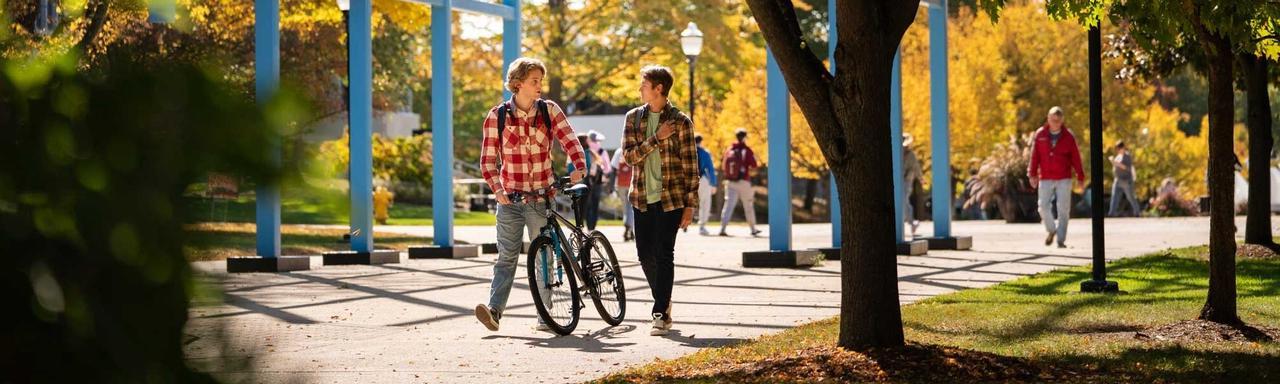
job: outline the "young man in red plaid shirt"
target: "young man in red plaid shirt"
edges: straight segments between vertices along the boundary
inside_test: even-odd
[[[558,141],[576,170],[570,174],[571,180],[577,182],[582,179],[586,167],[583,149],[579,143],[561,108],[554,102],[540,99],[546,68],[541,61],[530,58],[519,58],[511,63],[507,75],[506,87],[513,93],[512,98],[492,108],[484,121],[480,168],[483,177],[497,198],[497,244],[499,256],[495,264],[488,306],[480,304],[475,307],[476,318],[490,330],[496,332],[512,286],[518,256],[523,248],[523,232],[527,230],[532,240],[546,223],[542,208],[529,193],[551,186],[554,178],[551,157],[552,141]],[[504,128],[499,139],[499,110],[506,108]],[[511,201],[511,194],[522,194],[524,201]],[[551,127],[547,127],[543,110],[550,116]],[[549,330],[539,321],[538,330]]]

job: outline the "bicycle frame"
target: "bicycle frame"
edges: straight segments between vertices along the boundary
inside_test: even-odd
[[[575,251],[582,248],[583,244],[573,244],[572,250],[568,248],[566,242],[567,238],[562,227],[567,227],[571,229],[579,243],[585,243],[590,240],[582,230],[576,225],[554,210],[550,198],[545,199],[544,215],[548,218],[547,224],[540,229],[540,233],[552,239],[553,247],[556,253],[555,257],[560,257],[562,252],[567,253],[571,262],[577,263],[579,261]],[[548,259],[544,256],[541,267],[544,276],[550,276],[550,268]],[[556,268],[557,278],[561,278],[564,271],[562,268]],[[577,276],[582,279],[585,276]]]

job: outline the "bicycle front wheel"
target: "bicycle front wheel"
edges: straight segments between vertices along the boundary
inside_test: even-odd
[[[560,335],[567,335],[575,329],[578,322],[581,305],[576,277],[570,266],[571,261],[565,252],[557,252],[551,238],[546,236],[540,236],[531,243],[526,266],[528,271],[529,285],[537,312],[540,318],[551,330]]]
[[[598,312],[606,323],[615,326],[622,322],[625,314],[625,289],[622,274],[616,257],[610,243],[603,233],[596,231],[591,232],[590,247],[582,249],[580,257],[586,267],[584,273],[585,284],[589,286],[592,299]]]

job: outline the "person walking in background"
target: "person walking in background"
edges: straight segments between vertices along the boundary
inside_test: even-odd
[[[606,136],[592,129],[587,135],[587,151],[592,154],[592,164],[589,168],[587,179],[590,187],[585,209],[586,223],[587,230],[595,230],[599,219],[599,208],[601,200],[606,193],[605,182],[607,176],[613,171],[608,152],[602,148],[602,142]]]
[[[707,236],[710,234],[706,227],[711,209],[712,195],[716,193],[718,182],[713,160],[709,151],[702,146],[703,136],[699,134],[695,136],[695,142],[697,146],[699,173],[699,187],[698,192],[699,200],[698,204],[699,208],[698,220],[700,227],[700,235]]]
[[[1073,170],[1077,180],[1083,184],[1085,177],[1078,147],[1074,136],[1064,123],[1064,111],[1056,105],[1049,110],[1045,124],[1035,131],[1032,152],[1027,174],[1032,186],[1038,190],[1039,212],[1046,230],[1045,246],[1052,245],[1056,236],[1058,248],[1066,248],[1065,241],[1070,213]],[[1051,207],[1056,202],[1056,225]]]
[[[755,227],[756,221],[754,206],[754,190],[750,180],[758,166],[753,152],[745,142],[748,132],[743,128],[738,128],[735,133],[737,141],[725,152],[722,162],[722,172],[726,180],[726,190],[725,201],[721,214],[721,228],[718,236],[728,236],[726,229],[737,203],[741,201],[744,207],[744,213],[748,222],[752,237],[757,236],[761,231]]]
[[[579,227],[585,227],[589,221],[588,213],[588,209],[590,205],[591,196],[598,187],[594,186],[591,180],[592,176],[592,172],[600,168],[599,159],[595,153],[588,149],[590,140],[588,134],[584,133],[579,133],[575,136],[584,150],[585,154],[586,174],[582,182],[588,185],[588,192],[585,198],[579,200],[574,208],[575,225]],[[573,163],[566,164],[568,172],[572,172],[576,169]]]
[[[1115,146],[1117,154],[1110,158],[1113,168],[1114,175],[1110,206],[1108,216],[1118,216],[1121,201],[1127,201],[1132,209],[1133,215],[1138,216],[1141,211],[1140,207],[1134,193],[1134,188],[1136,176],[1136,172],[1133,165],[1133,157],[1126,147],[1126,145],[1123,141],[1119,141]]]
[[[615,172],[615,191],[622,204],[622,218],[624,227],[623,240],[625,242],[635,239],[634,228],[634,213],[629,196],[633,173],[631,165],[625,161],[624,148],[618,148],[615,152],[612,158],[612,167]]]
[[[914,139],[912,135],[904,133],[902,145],[903,183],[903,208],[904,212],[903,219],[910,227],[910,233],[907,235],[909,240],[914,237],[919,225],[919,221],[915,219],[914,199],[915,193],[915,186],[923,181],[922,167],[920,161],[912,148]]]

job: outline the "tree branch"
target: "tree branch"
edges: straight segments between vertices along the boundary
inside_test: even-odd
[[[87,50],[101,30],[105,23],[107,15],[111,2],[107,0],[99,0],[89,3],[93,6],[90,18],[90,23],[86,29],[85,33],[76,45],[77,49],[81,51]]]
[[[807,48],[801,37],[803,35],[791,0],[747,0],[769,48],[782,71],[784,77],[789,85],[790,92],[802,104],[818,103],[823,109],[830,110],[830,92],[832,76],[817,57]]]

